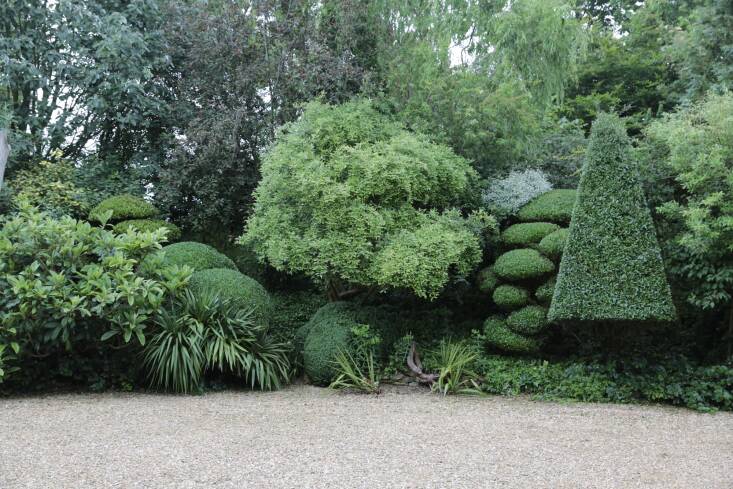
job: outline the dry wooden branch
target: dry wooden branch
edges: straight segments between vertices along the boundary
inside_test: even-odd
[[[407,357],[407,363],[408,367],[420,383],[429,384],[433,384],[438,379],[438,375],[425,373],[422,366],[415,342],[413,341],[410,347]]]

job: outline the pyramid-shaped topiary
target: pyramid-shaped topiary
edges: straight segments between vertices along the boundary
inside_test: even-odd
[[[616,115],[602,114],[594,122],[573,214],[567,243],[562,257],[557,283],[548,316],[551,321],[589,322],[670,321],[676,317],[654,227],[632,156],[630,144],[622,121]]]

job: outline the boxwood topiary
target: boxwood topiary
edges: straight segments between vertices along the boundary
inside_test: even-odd
[[[569,231],[567,228],[561,228],[545,236],[539,243],[537,249],[546,256],[554,260],[558,260],[562,255]]]
[[[139,197],[125,194],[107,198],[99,203],[89,212],[89,221],[99,222],[104,214],[112,210],[112,214],[108,222],[113,223],[125,220],[136,219],[145,219],[153,217],[159,214],[159,211],[150,203]]]
[[[511,281],[518,281],[537,278],[541,277],[554,271],[555,267],[552,261],[542,255],[537,251],[533,249],[515,249],[507,252],[501,255],[496,261],[493,268],[494,272],[501,278]]]
[[[174,224],[162,220],[154,219],[133,219],[120,222],[113,227],[114,232],[120,234],[125,233],[128,229],[132,228],[136,230],[144,232],[155,231],[161,228],[168,229],[167,240],[172,242],[181,238],[181,230]]]
[[[552,276],[548,281],[543,284],[539,286],[535,292],[535,296],[538,302],[542,304],[549,305],[552,299],[553,294],[556,283],[556,276]]]
[[[484,324],[484,339],[490,345],[496,348],[506,351],[520,353],[530,353],[538,350],[540,346],[540,341],[536,338],[515,333],[508,328],[505,319],[498,317],[489,317]]]
[[[182,266],[187,265],[196,270],[202,270],[214,268],[225,268],[236,270],[238,269],[232,260],[212,247],[202,243],[186,241],[169,245],[162,248],[165,263],[169,265],[175,265]]]
[[[486,267],[479,272],[477,276],[477,284],[479,289],[483,292],[490,293],[494,291],[498,284],[498,278],[494,272],[491,267]]]
[[[576,199],[576,190],[572,189],[557,189],[545,193],[535,198],[520,209],[517,214],[518,220],[527,222],[546,221],[566,224],[570,222]]]
[[[255,280],[235,270],[224,268],[214,268],[193,272],[188,286],[194,294],[205,292],[214,292],[221,298],[243,309],[252,309],[254,313],[254,318],[262,324],[269,325],[272,303],[268,292]]]
[[[631,151],[631,146],[622,121],[616,115],[600,114],[594,123],[580,182],[578,199],[574,210],[567,243],[561,261],[557,284],[549,313],[549,320],[578,323],[595,322],[661,322],[674,320],[676,315],[654,227]]]
[[[530,305],[513,312],[506,319],[507,327],[516,333],[527,335],[533,335],[542,331],[547,326],[547,309],[541,306],[534,305]]]
[[[513,310],[526,305],[529,301],[529,292],[525,289],[521,287],[510,285],[500,285],[494,292],[492,298],[496,305],[505,310]]]
[[[561,228],[557,224],[541,222],[523,223],[515,224],[509,227],[501,233],[501,241],[505,244],[511,246],[527,246],[539,243],[546,236],[556,231]]]

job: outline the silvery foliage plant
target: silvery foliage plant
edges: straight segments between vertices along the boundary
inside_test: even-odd
[[[515,214],[521,207],[536,197],[553,189],[552,185],[545,173],[537,169],[527,169],[522,171],[512,171],[506,177],[491,179],[483,193],[483,201],[487,208],[499,219]]]

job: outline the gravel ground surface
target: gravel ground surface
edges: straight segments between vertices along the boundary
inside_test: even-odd
[[[137,394],[61,395],[0,400],[0,488],[61,488],[146,487],[153,488],[221,487],[226,488],[526,488],[733,488],[733,413],[702,414],[675,408],[533,402],[522,398],[439,397],[420,390],[394,389],[378,397],[337,393],[304,385],[273,393],[225,392],[192,397]]]

